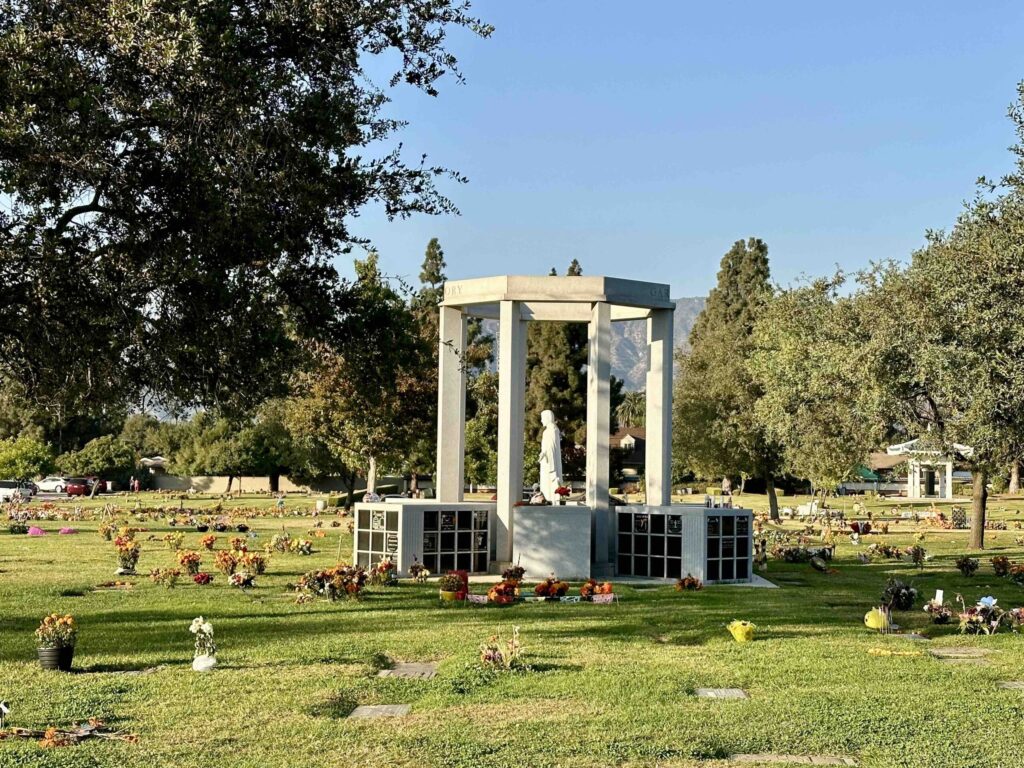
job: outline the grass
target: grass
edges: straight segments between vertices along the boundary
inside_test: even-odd
[[[771,562],[767,576],[782,585],[777,590],[719,587],[681,594],[668,587],[616,587],[622,602],[614,606],[529,604],[505,608],[440,604],[435,586],[410,584],[373,589],[362,602],[296,604],[286,586],[305,570],[334,563],[339,547],[348,556],[352,544],[346,528],[329,528],[313,556],[275,555],[251,596],[229,588],[220,573],[209,588],[184,583],[170,592],[141,576],[131,591],[94,591],[117,567],[112,546],[97,534],[97,522],[77,522],[78,536],[57,536],[58,522],[44,522],[45,538],[0,534],[0,698],[12,703],[13,725],[39,728],[97,717],[139,736],[139,743],[95,742],[47,752],[28,741],[0,740],[0,766],[378,766],[454,768],[726,765],[725,757],[740,752],[856,755],[863,766],[1015,766],[1024,750],[1024,692],[997,689],[997,681],[1024,678],[1024,641],[1016,634],[963,638],[953,628],[931,626],[921,609],[897,616],[902,625],[935,638],[932,643],[991,648],[991,666],[950,666],[925,656],[872,656],[870,648],[921,651],[928,645],[872,634],[861,623],[890,574],[911,580],[929,597],[937,587],[972,600],[992,593],[1007,607],[1024,604],[1024,590],[994,576],[988,560],[994,553],[1024,559],[1016,530],[990,532],[980,571],[968,580],[954,570],[953,559],[966,551],[966,534],[927,531],[924,545],[934,557],[922,572],[908,563],[859,564],[853,545],[841,543],[833,575],[820,574],[807,566]],[[519,626],[534,672],[479,685],[464,669],[487,636]],[[73,674],[43,672],[35,659],[33,630],[44,613],[72,612],[82,629]],[[201,613],[215,623],[221,667],[210,675],[192,673],[189,622]],[[375,677],[383,659],[440,661],[438,678],[424,682]],[[159,539],[171,527],[149,523],[139,571],[174,565],[173,555]],[[412,714],[403,720],[345,721],[354,705],[409,702]],[[305,535],[313,520],[293,516],[251,520],[262,544],[283,526],[294,535]],[[742,687],[752,696],[746,701],[709,701],[691,696],[695,687]],[[736,645],[723,627],[733,618],[748,618],[760,627],[756,643]],[[900,524],[901,532],[876,539],[905,546],[912,542],[913,525]],[[1021,502],[996,500],[996,515],[1016,519]],[[200,533],[187,532],[185,547],[197,549]],[[295,509],[310,509],[311,500],[289,500]]]

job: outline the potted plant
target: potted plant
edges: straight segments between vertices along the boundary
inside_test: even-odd
[[[118,555],[119,567],[116,573],[118,575],[134,575],[141,551],[141,547],[138,541],[135,540],[132,534],[116,536],[114,543]]]
[[[216,646],[213,639],[213,626],[200,615],[191,622],[189,630],[195,637],[194,659],[192,665],[193,671],[204,672],[212,670],[217,664],[216,655]]]
[[[571,493],[571,488],[567,486],[560,486],[555,489],[555,493],[558,498],[559,505],[565,505],[568,497]]]
[[[459,599],[459,593],[465,594],[464,583],[462,576],[454,572],[448,572],[441,576],[438,583],[440,592],[440,599],[444,601],[455,601]]]
[[[71,615],[62,615],[54,613],[44,618],[36,632],[37,650],[40,664],[43,669],[67,671],[71,669],[77,637],[77,626],[74,619]]]

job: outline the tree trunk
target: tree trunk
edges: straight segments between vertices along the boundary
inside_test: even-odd
[[[230,495],[234,477],[233,475],[228,475],[227,485],[225,493],[226,495]]]
[[[351,470],[347,475],[346,479],[348,502],[347,506],[350,510],[354,507],[355,499],[355,483],[357,479],[357,474],[355,470]]]
[[[972,473],[972,510],[970,528],[970,549],[984,549],[985,518],[987,495],[987,472],[975,469]]]
[[[280,474],[271,474],[269,477],[269,486],[271,493],[275,494],[279,492],[280,480]]]
[[[780,521],[780,516],[774,480],[773,476],[770,473],[765,475],[766,491],[768,497],[770,518],[773,521]]]
[[[1008,493],[1013,494],[1017,494],[1020,490],[1020,463],[1019,459],[1014,459],[1011,464],[1010,469],[1010,476],[1008,489]]]
[[[419,489],[418,478],[418,473],[415,471],[411,473],[410,489],[412,497],[416,497]]]

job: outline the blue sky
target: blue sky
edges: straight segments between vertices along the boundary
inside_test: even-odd
[[[803,275],[828,273],[837,265],[854,270],[872,260],[907,257],[930,228],[948,228],[980,175],[997,176],[1012,167],[1013,127],[1005,113],[1024,74],[1024,3],[741,3],[479,0],[473,10],[497,27],[489,41],[457,33],[450,40],[467,80],[463,86],[449,80],[436,100],[406,88],[395,91],[391,113],[412,121],[400,137],[411,159],[422,153],[469,176],[469,184],[445,186],[462,215],[389,222],[372,208],[355,222],[354,231],[371,238],[388,273],[415,278],[428,238],[440,237],[452,279],[502,273],[541,274],[579,258],[586,272],[672,283],[672,295],[701,295],[713,285],[719,260],[734,240],[753,235],[767,240],[775,279],[786,284]]]

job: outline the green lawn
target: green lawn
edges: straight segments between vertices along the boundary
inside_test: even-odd
[[[960,637],[951,627],[933,627],[919,608],[897,617],[902,625],[936,638],[931,642],[991,648],[991,666],[947,666],[928,656],[874,656],[873,647],[919,652],[929,645],[874,635],[861,624],[890,573],[912,580],[929,598],[937,587],[972,600],[991,593],[1008,607],[1024,604],[1024,590],[994,576],[988,559],[995,552],[1024,560],[1019,531],[993,532],[977,576],[965,580],[951,565],[965,547],[964,533],[927,532],[924,545],[935,557],[921,573],[909,563],[860,564],[850,543],[841,543],[833,575],[771,561],[767,576],[782,585],[777,591],[720,586],[682,595],[670,587],[616,588],[622,602],[616,606],[527,604],[507,608],[442,605],[430,584],[371,589],[363,602],[297,604],[285,587],[307,569],[334,563],[337,552],[351,553],[347,527],[330,528],[313,556],[275,555],[251,596],[229,588],[220,573],[209,588],[185,583],[170,592],[141,576],[131,592],[93,591],[93,587],[114,577],[114,549],[97,534],[97,522],[75,523],[79,536],[57,536],[58,522],[43,522],[47,537],[13,536],[0,529],[0,698],[12,703],[13,725],[42,728],[97,716],[139,736],[139,743],[95,742],[46,752],[31,742],[0,741],[0,766],[416,766],[477,768],[484,766],[716,766],[733,752],[854,755],[865,766],[1010,766],[1024,763],[1024,692],[997,689],[997,681],[1024,679],[1024,637],[1008,634],[988,638]],[[535,671],[473,688],[463,670],[489,635],[518,625]],[[32,633],[41,617],[51,611],[73,612],[82,627],[73,674],[40,671]],[[201,613],[215,623],[221,667],[210,675],[192,673],[189,621]],[[432,682],[376,678],[382,655],[395,660],[438,660],[441,672]],[[174,565],[173,555],[159,539],[171,527],[147,523],[139,571]],[[411,715],[403,720],[345,721],[353,705],[371,703],[411,703]],[[306,535],[311,518],[254,519],[262,544],[283,526],[295,535]],[[761,628],[753,644],[736,645],[723,627],[732,618],[748,618]],[[743,687],[752,697],[744,702],[693,698],[694,687]],[[900,533],[875,539],[906,546],[912,542],[912,526],[903,524]],[[1015,519],[1020,502],[996,500],[997,515]],[[188,532],[185,547],[198,548],[199,533]],[[313,501],[294,499],[288,505],[308,510]]]

